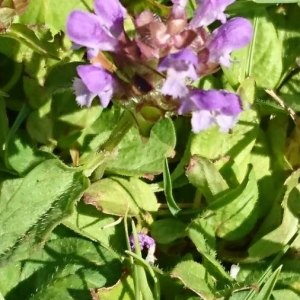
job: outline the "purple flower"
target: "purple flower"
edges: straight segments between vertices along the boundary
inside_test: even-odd
[[[197,0],[198,6],[195,12],[195,14],[193,18],[190,22],[190,27],[192,28],[196,28],[204,26],[208,26],[216,20],[219,20],[223,23],[227,22],[226,21],[226,16],[224,12],[227,6],[234,2],[235,0]]]
[[[120,3],[118,0],[111,0],[104,2],[101,0],[95,0],[94,9],[97,15],[79,10],[72,11],[68,18],[66,29],[67,34],[75,44],[87,47],[95,51],[115,51],[118,44],[118,38],[123,30],[123,22],[126,15],[126,10]]]
[[[148,235],[139,233],[138,235],[137,233],[138,240],[140,247],[141,251],[142,250],[145,248],[149,248],[154,246],[155,248],[155,243],[154,239],[149,236]],[[132,234],[129,239],[130,241],[131,250],[134,251],[135,251],[134,238]]]
[[[193,132],[197,133],[210,127],[215,124],[219,126],[221,131],[228,132],[233,126],[237,121],[238,116],[242,109],[239,97],[235,94],[222,90],[221,91],[213,90],[203,91],[205,90],[192,89],[189,93],[185,98],[182,103],[178,111],[179,114],[183,114],[187,112],[192,112],[192,120],[191,120]]]
[[[93,99],[97,96],[99,96],[101,103],[104,108],[107,107],[112,97],[114,92],[118,90],[118,85],[115,79],[112,74],[104,69],[100,66],[92,65],[81,65],[77,67],[77,72],[81,79],[75,78],[73,85],[75,92],[76,96],[76,100],[79,105],[89,107]]]
[[[187,77],[196,80],[198,77],[195,68],[198,64],[198,60],[196,54],[190,50],[186,49],[174,54],[170,54],[163,59],[158,66],[158,71],[167,71],[167,77],[161,89],[161,92],[166,95],[170,95],[176,98],[184,96],[189,91],[185,84],[185,80]]]
[[[253,35],[253,28],[251,23],[246,19],[239,17],[237,17],[230,20],[215,30],[214,30],[212,34],[212,38],[211,42],[206,46],[209,51],[209,55],[208,62],[220,64],[226,67],[229,67],[231,62],[230,53],[235,50],[245,47],[251,40]]]

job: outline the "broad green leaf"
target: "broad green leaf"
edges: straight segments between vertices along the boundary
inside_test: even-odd
[[[85,10],[90,10],[93,2],[90,0],[85,1],[81,0],[70,1],[50,0],[46,2],[43,0],[36,0],[34,2],[30,0],[25,13],[21,15],[19,19],[20,23],[27,25],[33,24],[38,25],[47,25],[51,30],[53,35],[60,31],[64,31],[66,22],[68,16],[72,11],[76,9]]]
[[[134,299],[134,283],[132,278],[129,274],[128,276],[123,277],[113,286],[98,289],[96,293],[95,293],[97,296],[99,300],[114,300],[119,299],[126,300],[130,300]],[[97,299],[96,297],[95,300]]]
[[[178,279],[183,283],[185,287],[191,290],[201,297],[201,299],[207,300],[211,300],[216,299],[208,283],[211,280],[209,275],[203,266],[193,261],[184,261],[180,263],[171,271],[170,276]]]
[[[232,279],[229,275],[224,269],[224,268],[216,258],[215,255],[215,246],[216,242],[213,230],[206,220],[201,218],[198,218],[191,223],[188,227],[187,232],[189,237],[195,245],[198,251],[203,257],[204,262],[203,263],[208,271],[214,276],[219,279],[224,281],[227,283],[232,281]]]
[[[298,294],[291,290],[286,289],[282,289],[278,290],[277,289],[273,291],[272,294],[274,300],[281,300],[285,299],[292,300],[299,300],[299,294]]]
[[[118,150],[118,156],[107,166],[107,170],[119,174],[130,176],[152,176],[163,172],[164,161],[166,158],[174,155],[174,151],[176,140],[175,130],[173,123],[170,119],[166,118],[155,124],[151,131],[149,140],[143,142],[136,128],[134,128],[128,132],[119,145]]]
[[[25,54],[28,50],[30,48],[24,44],[22,44],[15,40],[5,35],[0,35],[0,53],[4,54],[8,57],[12,59],[17,62],[22,62],[23,58]]]
[[[94,289],[113,284],[118,280],[121,274],[121,263],[115,254],[101,246],[89,241],[83,239],[77,238],[64,237],[49,241],[45,244],[44,249],[31,256],[30,259],[23,261],[20,284],[10,293],[11,299],[16,298],[22,293],[23,299],[58,299],[90,299],[90,289]]]
[[[107,248],[121,254],[126,250],[126,244],[124,234],[124,225],[121,219],[117,218],[117,217],[105,214],[99,211],[94,207],[90,205],[87,205],[81,201],[76,205],[76,209],[73,211],[71,216],[66,219],[63,223],[66,226],[77,233],[91,240],[96,241]]]
[[[255,172],[258,186],[259,196],[259,210],[258,212],[260,216],[265,216],[270,210],[279,191],[280,185],[282,182],[275,176],[275,172],[272,165],[272,159],[271,150],[269,147],[266,134],[263,130],[260,129],[258,135],[256,143],[251,153],[251,163]]]
[[[152,236],[155,240],[157,243],[166,244],[170,243],[174,241],[179,238],[185,237],[186,235],[186,226],[184,223],[177,219],[173,218],[164,218],[166,219],[158,220],[156,221],[151,224],[150,231]]]
[[[57,92],[62,91],[66,89],[70,89],[72,86],[74,78],[77,76],[76,67],[81,63],[75,62],[70,62],[68,63],[61,63],[57,64],[52,68],[48,72],[46,77],[44,86],[48,94],[50,95]]]
[[[128,210],[128,216],[138,216],[143,213],[143,211],[155,212],[158,208],[157,200],[150,186],[138,179],[133,177],[127,179],[119,177],[110,177],[98,181],[94,183],[88,188],[84,194],[84,199],[85,203],[94,205],[96,208],[104,213],[120,216],[124,216]]]
[[[23,178],[4,180],[1,185],[0,220],[0,234],[1,238],[0,251],[0,262],[3,263],[11,259],[18,260],[27,258],[30,253],[41,247],[51,230],[71,213],[74,207],[74,203],[80,198],[83,192],[88,187],[88,182],[81,172],[67,167],[56,159],[51,159],[43,162],[38,165]]]
[[[44,43],[40,40],[37,37],[32,30],[31,31],[28,27],[21,24],[12,24],[9,28],[6,33],[6,36],[10,37],[26,45],[34,51],[41,55],[48,56],[55,59],[59,60],[58,55],[53,46],[54,45]]]
[[[285,76],[288,74],[285,72],[290,72],[296,65],[296,59],[299,55],[300,47],[299,43],[300,39],[300,28],[299,19],[300,8],[298,4],[289,4],[287,5],[273,6],[268,9],[268,14],[274,25],[276,30],[279,41],[283,46],[282,51],[283,75]],[[293,89],[288,90],[293,86],[299,90],[294,81],[290,86],[289,79],[284,86],[280,90],[280,92],[288,92],[293,93]],[[286,1],[281,1],[279,2],[283,3]],[[294,1],[290,1],[291,3]]]
[[[258,188],[253,168],[251,168],[241,185],[235,189],[227,192],[222,195],[210,204],[208,208],[213,210],[216,213],[211,218],[214,224],[215,230],[217,236],[227,240],[236,240],[241,238],[251,231],[257,221],[258,199]]]
[[[251,19],[253,23],[254,31],[253,39],[249,46],[240,50],[234,52],[231,57],[236,63],[232,64],[229,70],[224,68],[223,70],[229,82],[233,86],[237,86],[248,76],[253,77],[256,83],[259,88],[266,88],[273,89],[278,84],[281,77],[282,69],[282,46],[279,41],[275,27],[271,21],[265,8],[260,8],[251,15]],[[272,49],[272,51],[266,51],[266,49]]]
[[[191,184],[198,188],[205,197],[208,203],[212,202],[216,197],[220,193],[228,189],[228,185],[219,172],[214,164],[207,159],[194,155],[191,159],[188,166],[186,168],[186,174]]]
[[[257,115],[255,111],[248,109],[241,114],[237,125],[233,127],[232,132],[228,133],[220,132],[218,128],[214,127],[199,133],[192,137],[190,149],[192,155],[196,154],[202,157],[213,160],[218,160],[216,163],[220,172],[229,185],[237,185],[243,180],[247,173],[248,165],[250,162],[250,153],[255,143],[258,131],[258,124]]]
[[[5,153],[6,158],[9,166],[20,174],[23,175],[29,172],[31,169],[47,159],[51,159],[55,157],[52,154],[34,149],[26,135],[22,134],[23,135],[16,136],[12,139],[9,142],[6,146]]]
[[[285,152],[287,136],[288,123],[289,119],[287,116],[281,115],[276,115],[269,121],[268,126],[266,133],[267,140],[270,145],[270,149],[272,156],[272,165],[273,169],[277,169],[281,171],[292,170],[292,169],[285,156]]]
[[[9,264],[0,268],[0,274],[1,278],[0,283],[0,294],[1,292],[4,297],[7,294],[15,287],[19,284],[21,277],[21,272],[22,268],[21,263],[16,263],[14,264]]]
[[[290,207],[290,203],[299,200],[300,186],[298,182],[300,175],[300,171],[296,171],[287,179],[283,187],[282,186],[282,191],[285,192],[283,197],[282,204],[283,215],[281,223],[279,226],[263,236],[258,240],[254,242],[248,250],[248,252],[251,258],[260,259],[264,258],[280,251],[290,240],[297,231],[298,223],[298,217],[291,211]],[[277,200],[274,204],[276,207],[280,202]],[[282,193],[278,196],[281,197]]]

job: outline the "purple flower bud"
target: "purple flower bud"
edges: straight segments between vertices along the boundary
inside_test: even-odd
[[[139,233],[138,235],[137,233],[138,240],[140,247],[141,250],[145,249],[143,248],[148,248],[148,249],[153,247],[154,246],[155,248],[155,243],[154,239],[149,236],[148,235]],[[129,239],[130,241],[131,250],[134,251],[135,251],[134,238],[132,234]]]
[[[226,67],[229,67],[231,62],[230,53],[235,50],[245,47],[251,41],[253,34],[253,28],[251,23],[247,19],[239,17],[237,17],[230,20],[215,30],[214,30],[212,34],[212,38],[211,42],[206,46],[209,51],[209,55],[208,62],[220,64]]]
[[[66,28],[66,32],[67,34],[73,42],[79,45],[87,47],[96,51],[115,51],[118,44],[118,38],[123,30],[123,23],[126,12],[125,8],[120,4],[118,0],[110,0],[104,4],[102,0],[95,0],[95,11],[97,15],[90,13],[76,10],[71,13],[68,18]]]
[[[170,54],[164,58],[162,60],[158,66],[158,71],[167,71],[167,78],[162,87],[161,92],[166,95],[170,95],[174,97],[181,97],[188,93],[188,89],[185,84],[185,80],[187,77],[196,80],[198,77],[195,68],[198,64],[198,60],[195,53],[188,49],[186,49],[174,54]]]
[[[192,130],[196,133],[206,129],[210,127],[215,124],[219,126],[221,131],[228,132],[233,126],[237,122],[237,118],[239,114],[242,110],[239,97],[235,94],[222,90],[223,91],[211,90],[206,91],[202,90],[194,89],[189,91],[189,93],[183,100],[178,112],[180,114],[188,112],[192,112]]]
[[[185,9],[187,2],[187,0],[172,0],[173,5],[172,10],[172,16],[176,19],[177,19],[181,18],[185,16]]]
[[[208,26],[216,20],[219,20],[223,23],[227,22],[226,21],[226,16],[224,12],[227,6],[234,2],[235,0],[197,0],[198,6],[195,12],[195,14],[193,18],[190,23],[190,27],[195,29],[196,28],[204,26]]]
[[[81,79],[75,78],[73,86],[76,96],[76,100],[79,105],[89,107],[94,97],[99,96],[101,103],[104,108],[107,107],[112,97],[114,92],[118,90],[118,86],[117,82],[111,73],[107,71],[100,66],[92,65],[82,65],[77,67],[77,72]]]

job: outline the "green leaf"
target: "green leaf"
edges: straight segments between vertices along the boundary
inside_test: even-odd
[[[88,181],[79,171],[67,167],[54,158],[43,162],[37,166],[23,178],[17,179],[8,179],[3,181],[1,185],[0,220],[0,234],[1,238],[0,253],[0,264],[12,259],[18,260],[27,258],[30,252],[41,247],[51,230],[72,212],[75,203],[81,196],[83,192],[88,186]]]
[[[282,265],[281,266],[277,268],[266,282],[258,294],[253,297],[249,299],[256,300],[266,300],[270,299],[270,297],[277,281],[281,271]]]
[[[216,197],[220,193],[229,188],[226,182],[218,171],[214,164],[209,161],[208,159],[204,158],[194,155],[191,159],[188,166],[186,168],[186,174],[191,184],[198,188],[205,197],[208,203],[212,202]]]
[[[90,0],[85,1],[81,0],[70,1],[50,0],[46,2],[42,0],[35,0],[34,3],[30,0],[25,13],[21,15],[19,19],[20,23],[27,25],[35,24],[36,25],[46,25],[51,29],[53,36],[60,31],[64,31],[67,18],[71,11],[76,9],[85,10],[89,10],[92,6],[92,1]]]
[[[129,275],[121,278],[114,286],[101,288],[97,290],[97,295],[99,299],[104,300],[114,300],[119,299],[126,300],[130,300],[134,299],[134,292],[133,294],[134,288],[134,283],[132,277]]]
[[[258,189],[253,168],[251,168],[248,174],[242,183],[238,188],[229,191],[215,200],[207,207],[215,212],[215,216],[211,217],[215,225],[215,231],[217,236],[227,240],[236,240],[241,238],[251,231],[257,220]]]
[[[69,300],[76,299],[90,299],[90,289],[93,289],[113,284],[120,278],[121,272],[121,263],[114,253],[97,244],[78,238],[63,237],[47,242],[43,250],[36,253],[27,260],[23,261],[20,284],[11,291],[10,295],[11,299],[16,299],[21,292],[23,298],[32,300],[53,299],[65,299]]]
[[[187,231],[189,237],[195,245],[199,253],[203,256],[204,262],[208,271],[212,273],[212,275],[221,280],[225,281],[227,284],[232,281],[232,279],[220,263],[215,257],[215,251],[216,243],[213,229],[204,218],[198,218],[191,223],[188,227]]]
[[[120,218],[113,216],[105,214],[97,210],[94,206],[87,205],[81,201],[76,205],[76,209],[73,211],[71,216],[64,220],[63,224],[72,230],[81,235],[91,240],[99,242],[102,245],[109,249],[111,249],[121,255],[123,254],[124,250],[126,250],[126,241],[124,235],[124,227],[123,223]]]
[[[157,200],[150,186],[139,179],[133,177],[128,179],[116,177],[110,177],[98,181],[94,183],[88,188],[84,194],[84,199],[85,203],[94,205],[96,208],[104,213],[120,216],[124,216],[128,210],[128,216],[138,216],[143,213],[143,211],[155,212],[158,208]]]
[[[196,154],[202,157],[213,160],[217,160],[216,164],[221,174],[226,180],[229,185],[235,186],[242,182],[246,175],[250,161],[250,153],[255,143],[258,131],[258,126],[257,113],[253,110],[247,109],[240,116],[238,124],[232,129],[232,132],[228,133],[220,132],[216,126],[195,135],[192,138],[190,149],[192,155]]]
[[[170,276],[178,279],[183,283],[185,287],[191,290],[201,297],[201,299],[207,300],[211,300],[216,299],[208,283],[211,280],[209,275],[203,266],[193,261],[184,261],[180,263],[171,271]]]
[[[142,141],[137,129],[134,128],[128,132],[119,145],[118,150],[118,156],[107,166],[107,170],[119,174],[129,176],[149,176],[161,173],[163,171],[164,161],[166,158],[174,155],[174,151],[176,140],[175,130],[173,123],[170,119],[166,118],[156,123],[153,127],[148,141]]]
[[[157,243],[166,244],[170,243],[174,241],[179,238],[185,237],[186,233],[186,226],[184,223],[177,219],[173,218],[164,218],[166,219],[158,220],[156,221],[151,224],[150,231],[152,236],[155,240]]]
[[[271,255],[280,251],[289,241],[292,237],[297,231],[298,223],[298,218],[290,208],[290,203],[298,200],[299,198],[300,190],[300,186],[298,182],[300,175],[300,171],[298,170],[291,175],[286,181],[282,189],[284,196],[282,202],[283,216],[281,222],[279,226],[263,236],[258,240],[252,244],[252,245],[248,250],[250,257],[257,259],[261,259]],[[279,198],[274,204],[275,208],[281,202]],[[282,197],[282,193],[280,193],[279,197]]]
[[[176,203],[176,202],[173,196],[172,186],[172,182],[170,174],[167,160],[166,159],[164,163],[163,180],[164,188],[164,192],[168,206],[169,209],[172,215],[175,215],[181,210]]]
[[[282,69],[282,45],[278,38],[276,30],[267,13],[266,9],[262,8],[256,10],[254,14],[251,17],[254,29],[254,35],[251,44],[247,47],[232,53],[232,59],[240,63],[231,64],[230,70],[223,68],[224,73],[229,82],[233,87],[238,85],[248,76],[253,77],[256,83],[259,88],[267,88],[272,89],[277,86],[281,77]],[[266,49],[272,49],[272,51],[266,51]]]
[[[55,158],[52,154],[34,149],[30,144],[30,142],[26,135],[22,134],[23,135],[17,135],[12,139],[9,142],[6,146],[6,150],[5,152],[7,163],[9,166],[20,174],[23,175],[29,172],[33,168],[45,160]]]
[[[12,24],[9,28],[6,33],[6,36],[10,37],[26,45],[34,51],[41,55],[48,56],[54,59],[59,60],[57,52],[56,52],[54,46],[49,43],[47,44],[38,39],[34,32],[28,28],[28,27],[21,24]]]
[[[274,290],[272,293],[273,299],[276,300],[288,299],[291,300],[297,300],[299,299],[299,295],[293,291],[291,290],[286,289],[282,289],[280,290]]]

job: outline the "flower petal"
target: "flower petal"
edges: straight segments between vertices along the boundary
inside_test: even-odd
[[[220,114],[215,117],[217,125],[218,123],[220,130],[220,131],[224,132],[228,132],[236,123],[238,119],[238,116],[231,116]]]
[[[74,10],[69,16],[67,21],[66,30],[67,34],[72,41],[78,45],[85,46],[94,49],[106,51],[113,51],[115,48],[118,42],[114,37],[110,36],[108,32],[104,30],[102,26],[99,18],[95,15],[87,12],[79,11]]]
[[[107,107],[112,97],[114,92],[118,89],[117,83],[115,79],[112,74],[102,68],[103,67],[92,65],[82,65],[77,67],[78,74],[87,88],[91,93],[96,94],[100,97],[101,103],[103,107]]]
[[[96,95],[95,93],[91,93],[81,79],[77,78],[75,78],[73,84],[73,88],[75,92],[76,98],[76,102],[81,106],[85,106],[90,107],[93,99],[97,96]]]
[[[214,22],[215,20],[219,20],[223,23],[227,22],[226,21],[226,16],[224,12],[227,6],[234,2],[236,0],[198,0],[198,6],[195,12],[195,14],[193,18],[190,22],[190,27],[195,29],[203,26],[207,26]]]
[[[191,126],[192,124],[192,131],[195,133],[197,133],[206,129],[207,129],[212,126],[215,122],[214,118],[210,111],[204,110],[200,110],[192,113]]]
[[[235,50],[242,48],[249,44],[252,38],[253,34],[253,29],[252,25],[248,20],[244,18],[237,17],[230,20],[215,30],[212,34],[212,41],[208,44],[207,48],[209,51],[209,62],[220,63],[228,67],[230,63],[230,53]]]
[[[99,0],[95,0],[94,5],[94,10],[95,12],[101,20],[102,25],[106,27],[111,32],[114,37],[118,37],[121,33],[123,30],[123,23],[126,16],[126,10],[121,4],[118,0],[111,0],[107,1]]]

